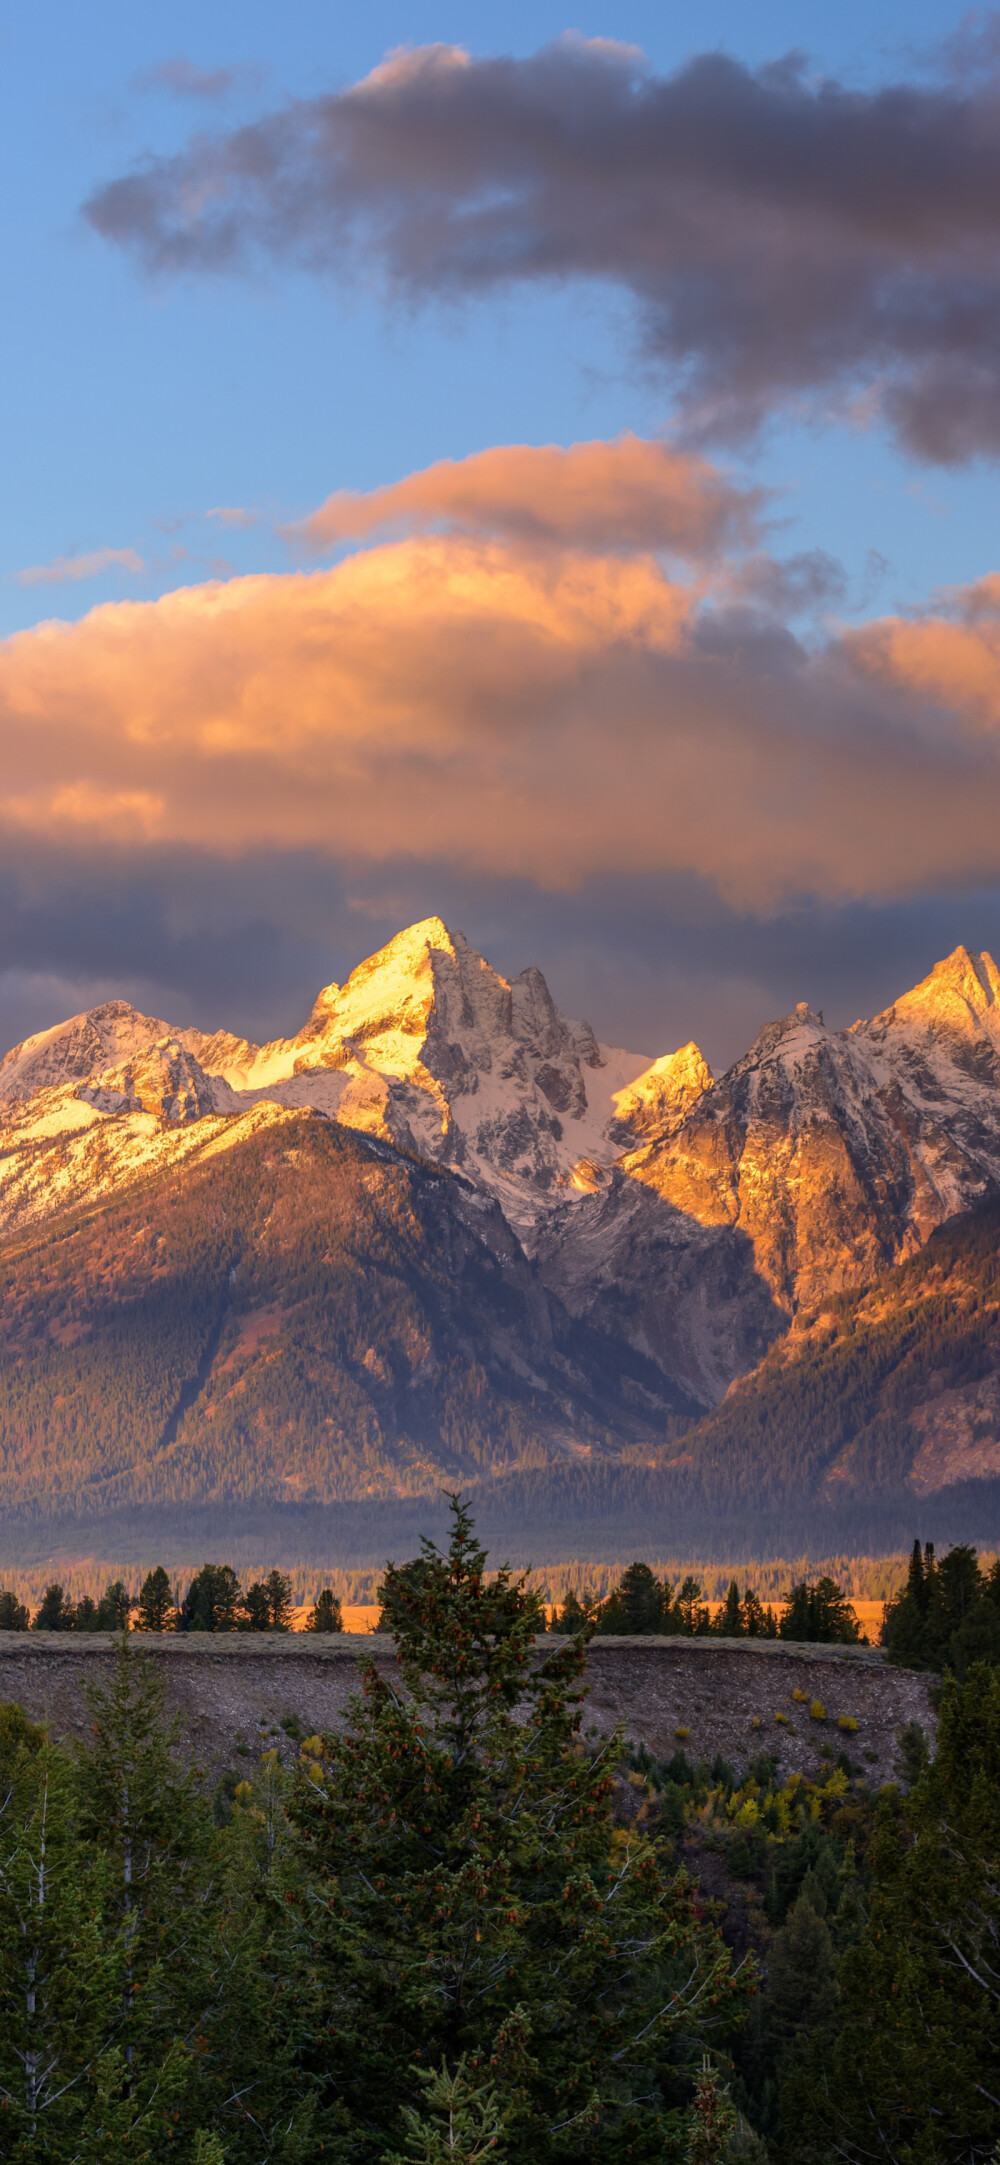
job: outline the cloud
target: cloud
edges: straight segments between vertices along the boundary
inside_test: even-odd
[[[665,371],[689,431],[737,439],[780,410],[811,404],[884,419],[917,457],[946,464],[1000,452],[1000,93],[992,33],[978,37],[975,67],[863,90],[812,76],[796,54],[755,71],[716,51],[693,59],[671,76],[656,76],[633,47],[569,35],[529,57],[474,59],[461,48],[439,44],[397,52],[348,90],[293,102],[213,141],[201,135],[179,156],[152,159],[97,191],[84,208],[93,227],[156,271],[225,272],[264,260],[291,262],[321,274],[377,276],[404,298],[472,297],[512,285],[599,281],[631,296],[645,356]]]
[[[97,577],[115,565],[134,573],[141,573],[145,568],[144,562],[132,548],[119,549],[102,548],[69,557],[57,557],[48,564],[28,567],[14,574],[18,583],[28,587],[82,581]]]
[[[753,539],[766,492],[733,487],[709,464],[670,445],[625,434],[615,441],[577,443],[568,447],[497,446],[457,461],[444,460],[395,484],[366,493],[338,491],[307,519],[283,531],[317,549],[391,528],[404,531],[441,525],[455,532],[504,536],[529,546],[565,545],[625,552],[662,549],[690,558]]]
[[[1000,878],[1000,579],[986,579],[920,619],[892,617],[806,645],[769,609],[669,577],[653,555],[531,548],[512,540],[456,533],[398,539],[319,572],[260,576],[178,590],[154,602],[104,604],[76,623],[47,622],[0,645],[0,821],[8,836],[74,851],[188,848],[235,861],[252,853],[305,852],[360,864],[436,863],[441,869],[567,891],[594,877],[693,875],[738,905],[771,910],[793,896],[902,896]],[[792,595],[830,575],[807,558]]]
[[[259,522],[260,514],[254,510],[236,506],[216,506],[207,510],[204,515],[208,519],[214,520],[228,527],[242,530],[251,528]]]
[[[136,78],[136,89],[146,92],[164,92],[177,98],[210,101],[222,100],[243,83],[259,81],[259,71],[247,67],[203,69],[183,56],[173,56],[155,65]]]

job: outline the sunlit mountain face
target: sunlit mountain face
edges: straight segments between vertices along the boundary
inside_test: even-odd
[[[0,1063],[3,1273],[0,1499],[17,1512],[71,1514],[216,1503],[281,1505],[416,1496],[452,1482],[534,1481],[583,1498],[599,1478],[634,1481],[641,1466],[688,1488],[709,1447],[697,1423],[761,1363],[772,1407],[826,1305],[894,1284],[936,1231],[1000,1199],[1000,977],[990,956],[959,949],[883,1014],[835,1033],[806,1004],[763,1028],[744,1058],[715,1078],[693,1044],[648,1061],[600,1043],[587,1023],[564,1018],[537,968],[507,980],[438,917],[413,925],[319,996],[299,1032],[267,1044],[179,1029],[115,1000],[23,1042]],[[934,1451],[923,1428],[870,1478],[937,1485],[1000,1474],[989,1387],[976,1399],[977,1453]],[[818,1479],[831,1451],[813,1439],[798,1471],[786,1452],[778,1488]],[[841,1435],[853,1494],[866,1494],[866,1454]],[[727,1400],[726,1435],[745,1403],[753,1433],[761,1401]]]

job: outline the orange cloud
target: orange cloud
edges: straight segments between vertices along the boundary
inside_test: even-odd
[[[18,583],[24,586],[44,585],[85,580],[99,575],[115,565],[137,574],[145,569],[144,562],[132,548],[117,549],[106,547],[69,557],[57,557],[48,564],[28,567],[15,574]]]
[[[410,529],[442,525],[465,532],[508,536],[524,544],[588,547],[611,551],[660,550],[697,558],[734,543],[747,543],[755,534],[765,492],[735,488],[709,463],[662,442],[643,440],[628,432],[613,442],[593,441],[568,446],[497,446],[458,461],[444,460],[395,484],[365,494],[339,490],[307,519],[285,530],[289,536],[318,548],[390,527]]]
[[[953,614],[882,620],[850,635],[849,646],[857,665],[873,678],[915,694],[932,708],[960,716],[966,727],[990,735],[1000,727],[1000,575],[983,579],[955,597]]]
[[[0,820],[62,848],[186,845],[217,855],[296,848],[375,863],[412,857],[565,888],[597,873],[690,870],[710,877],[732,898],[767,907],[787,894],[897,893],[1000,874],[1000,762],[980,715],[994,620],[971,598],[965,622],[885,623],[809,653],[772,621],[706,609],[702,590],[669,580],[653,557],[546,552],[453,534],[379,547],[320,573],[253,577],[177,591],[155,602],[106,604],[74,624],[47,622],[0,645]]]

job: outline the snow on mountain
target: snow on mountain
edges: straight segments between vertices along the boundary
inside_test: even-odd
[[[875,1020],[832,1033],[806,1004],[762,1030],[750,1051],[694,1103],[674,1130],[623,1156],[622,1169],[701,1224],[739,1228],[751,1240],[758,1269],[781,1304],[790,1309],[867,1280],[876,1270],[915,1251],[935,1226],[1000,1189],[1000,981],[992,958],[960,949],[911,992]]]
[[[835,1032],[805,1003],[763,1029],[746,1055],[716,1080],[693,1043],[653,1061],[599,1044],[588,1024],[561,1016],[537,968],[508,980],[437,917],[402,931],[340,984],[326,986],[297,1035],[260,1046],[228,1033],[178,1029],[114,1000],[24,1042],[0,1062],[0,1228],[10,1228],[126,1186],[160,1163],[182,1163],[191,1151],[224,1146],[228,1131],[254,1111],[265,1123],[281,1109],[309,1108],[408,1154],[455,1171],[499,1205],[546,1283],[576,1316],[630,1343],[707,1404],[715,1402],[796,1312],[914,1252],[938,1223],[1000,1190],[1000,974],[990,957],[961,948],[880,1016]]]
[[[352,973],[346,984],[325,987],[298,1036],[257,1048],[240,1041],[181,1036],[205,1068],[228,1084],[240,1106],[265,1095],[287,1105],[308,1105],[425,1158],[459,1169],[499,1198],[511,1222],[527,1228],[550,1197],[572,1191],[579,1162],[610,1168],[617,1151],[610,1129],[617,1095],[643,1073],[644,1059],[598,1044],[589,1025],[561,1017],[540,971],[531,967],[509,982],[437,917],[407,928]]]

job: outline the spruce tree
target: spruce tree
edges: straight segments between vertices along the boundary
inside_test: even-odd
[[[118,2037],[122,2063],[120,2112],[129,2126],[152,2110],[157,2119],[189,2084],[193,2062],[190,2045],[202,2026],[201,2006],[212,1997],[208,1982],[211,1960],[206,1894],[212,1827],[191,1764],[178,1759],[179,1725],[166,1720],[164,1684],[151,1657],[133,1653],[128,1638],[122,1638],[109,1682],[89,1681],[82,1686],[91,1732],[77,1759],[77,1797],[82,1836],[105,1862],[104,1931],[119,1949],[120,1986]]]
[[[242,1598],[238,1577],[230,1564],[204,1564],[192,1581],[180,1611],[179,1628],[185,1631],[227,1632],[237,1629]]]
[[[168,1575],[163,1566],[157,1566],[146,1575],[141,1588],[137,1609],[136,1628],[139,1632],[162,1633],[170,1628],[173,1615],[173,1599]]]
[[[987,2165],[1000,2141],[1000,1676],[1000,1669],[975,1668],[964,1686],[946,1679],[940,1704],[937,1754],[904,1800],[888,1793],[879,1804],[867,1863],[872,1883],[867,1915],[839,1965],[842,2022],[835,2042],[815,2056],[809,2079],[797,2081],[787,2104],[800,2130],[795,2158],[834,2155],[852,2165],[874,2158],[913,2160],[913,2165]]]
[[[7,1725],[0,1799],[0,2145],[5,2160],[60,2165],[88,2154],[87,2121],[102,2063],[113,2051],[122,1980],[121,1949],[103,1914],[108,1872],[102,1859],[82,1840],[76,1810],[72,1764],[66,1754],[43,1739],[23,1722]]]
[[[451,1540],[444,1556],[426,1542],[414,1566],[388,1567],[380,1594],[396,1638],[405,1696],[367,1662],[346,1730],[308,1745],[290,1811],[301,1842],[305,1908],[324,1996],[326,2107],[339,2106],[355,2131],[343,2155],[362,2165],[406,2148],[407,2112],[426,2115],[425,2074],[434,2067],[491,2077],[507,2102],[509,2155],[541,2165],[560,2159],[663,2158],[682,2069],[709,2032],[731,2020],[743,1998],[718,1933],[701,1921],[694,1891],[682,1873],[666,1876],[650,1841],[614,1829],[610,1802],[623,1743],[595,1746],[581,1735],[584,1646],[578,1638],[535,1651],[539,1601],[506,1567],[490,1580],[467,1511],[454,1499]]]
[[[307,1618],[305,1628],[307,1632],[320,1633],[343,1632],[343,1626],[341,1604],[328,1587],[318,1592],[314,1606]]]
[[[26,1606],[19,1601],[16,1593],[6,1590],[0,1592],[0,1631],[26,1631],[29,1626],[29,1614]]]
[[[75,1620],[73,1605],[66,1599],[63,1587],[54,1581],[47,1588],[32,1624],[32,1629],[39,1631],[71,1630]]]
[[[725,1602],[716,1620],[714,1628],[723,1636],[736,1637],[745,1635],[745,1626],[743,1606],[741,1602],[737,1581],[733,1579],[730,1583]]]

